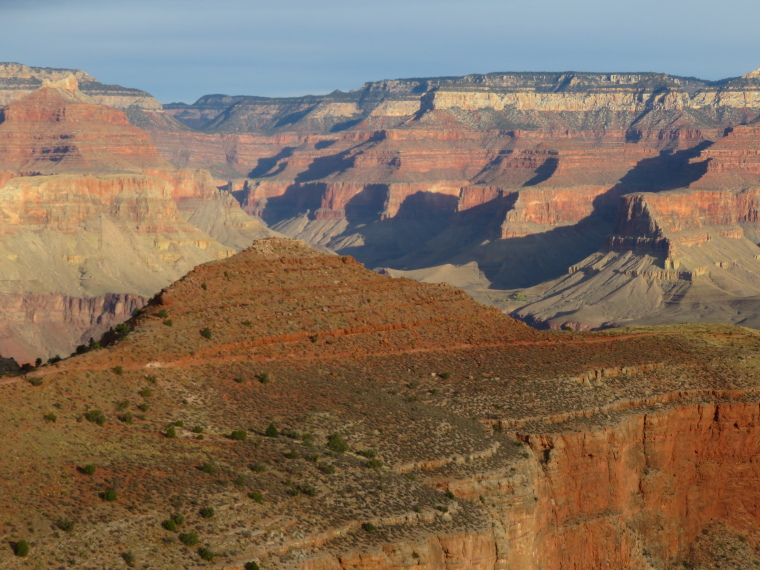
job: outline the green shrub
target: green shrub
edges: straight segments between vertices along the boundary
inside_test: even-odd
[[[245,381],[245,379],[241,377],[235,377],[233,380],[234,382],[239,383],[244,383]]]
[[[456,498],[454,494],[451,490],[447,490],[445,493],[446,497],[451,500],[455,499]]]
[[[359,456],[360,455],[366,458],[371,459],[376,457],[376,451],[372,449],[364,449],[366,450],[361,450],[357,452]]]
[[[85,417],[87,420],[100,426],[104,425],[106,421],[106,417],[101,410],[93,409],[94,410],[89,410],[85,413]]]
[[[140,411],[144,412],[148,411],[149,407],[149,405],[148,404],[143,402],[137,406]]]
[[[96,465],[92,464],[87,464],[82,468],[82,472],[88,475],[92,475],[96,472],[97,468]]]
[[[59,519],[55,521],[55,526],[62,531],[69,532],[73,530],[75,526],[74,522],[68,519]]]
[[[174,425],[170,425],[167,429],[165,434],[167,438],[175,438],[177,437],[176,433],[176,429]]]
[[[339,434],[336,433],[329,436],[327,444],[328,449],[338,453],[342,453],[346,452],[349,448],[348,444],[345,441]]]
[[[363,530],[364,530],[369,533],[373,533],[376,529],[375,525],[372,524],[367,522],[362,525]]]
[[[122,558],[127,565],[131,567],[133,566],[136,559],[135,556],[132,552],[125,552],[121,554]]]
[[[266,466],[263,464],[259,462],[255,462],[249,466],[249,469],[254,472],[258,473],[266,471]]]
[[[154,386],[157,382],[157,376],[155,375],[147,375],[145,378],[150,384],[154,384]]]
[[[241,324],[248,327],[252,326],[252,322],[249,320],[245,320],[241,322]]]
[[[247,432],[243,430],[234,430],[236,431],[232,431],[230,435],[230,439],[238,441],[245,440],[247,437]]]
[[[306,433],[301,438],[304,445],[308,447],[313,447],[314,443],[314,437],[311,433]]]
[[[318,492],[317,488],[311,485],[306,484],[299,487],[300,491],[304,494],[311,497],[315,496],[319,493]]]
[[[43,383],[42,379],[38,378],[30,378],[28,381],[30,385],[37,387],[41,386]]]
[[[126,323],[121,323],[115,327],[115,330],[117,334],[120,338],[123,338],[132,330],[130,326]]]
[[[102,493],[102,499],[108,502],[113,502],[117,500],[117,493],[115,489],[109,489]]]
[[[334,474],[336,470],[335,466],[332,464],[327,463],[323,463],[318,465],[318,468],[324,473],[328,475]]]
[[[203,547],[202,547],[198,549],[198,553],[200,557],[204,560],[209,561],[213,561],[213,560],[216,555],[213,551],[207,548]]]
[[[160,318],[164,319],[168,318],[168,313],[166,309],[162,309],[158,311],[157,316]]]
[[[193,532],[187,532],[189,533],[184,533],[179,536],[179,540],[186,546],[191,546],[196,545],[199,541],[198,535]]]
[[[49,422],[54,423],[57,421],[57,416],[55,413],[51,412],[44,415],[44,419]]]
[[[172,519],[167,519],[162,522],[162,527],[167,530],[173,532],[177,531],[177,526],[175,521]]]
[[[265,432],[265,436],[275,438],[279,437],[279,433],[276,427],[272,424],[271,424],[266,428]]]
[[[207,326],[200,331],[201,336],[206,339],[211,339],[212,335],[212,332]]]
[[[144,398],[148,398],[152,397],[152,390],[151,390],[147,388],[145,389],[141,390],[137,393]]]
[[[372,458],[374,459],[369,459],[365,464],[366,467],[372,469],[378,469],[382,466],[382,462],[377,459]]]
[[[247,562],[244,567],[244,570],[260,570],[260,566],[255,562],[251,561],[252,562]]]
[[[440,374],[440,377],[443,379],[448,379],[451,377],[451,373],[449,372],[444,372]]]
[[[207,285],[205,282],[201,284],[201,287],[204,291],[208,289]]]
[[[28,542],[25,540],[20,540],[13,545],[14,554],[19,557],[26,557],[29,553],[30,548]]]
[[[202,434],[198,434],[200,435],[197,435],[195,439],[198,440],[202,440],[204,439],[204,435]]]
[[[165,319],[162,323],[166,326],[172,327],[173,325],[173,320],[171,319]]]
[[[182,428],[184,427],[184,422],[181,420],[175,420],[173,423],[174,426]]]
[[[263,501],[263,496],[261,493],[257,492],[249,492],[248,497],[258,503],[262,503]]]
[[[299,493],[297,489],[291,489],[293,488],[286,490],[286,494],[290,496],[297,496]]]
[[[258,378],[260,382],[260,383],[265,384],[270,382],[270,377],[268,373],[261,373]]]
[[[128,400],[118,401],[115,407],[116,411],[124,411],[129,408],[130,403]]]
[[[192,430],[194,433],[199,434],[204,432],[204,428],[201,426],[194,426]]]
[[[184,524],[185,520],[185,516],[181,513],[177,513],[171,517],[177,526]]]
[[[112,368],[112,370],[116,375],[122,375],[124,371],[123,367],[119,365],[116,366]]]
[[[200,509],[199,513],[201,517],[206,518],[213,518],[215,515],[215,509],[212,507],[205,507],[201,509]]]
[[[296,459],[300,456],[299,455],[296,451],[292,450],[288,452],[283,455],[288,459]]]
[[[201,466],[201,471],[208,474],[214,474],[217,472],[217,468],[215,464],[211,463],[206,463]]]

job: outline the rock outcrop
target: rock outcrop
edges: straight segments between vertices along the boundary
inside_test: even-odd
[[[178,170],[160,156],[147,133],[129,123],[126,113],[100,104],[79,89],[77,75],[46,77],[39,89],[0,108],[0,294],[4,317],[0,338],[0,352],[24,362],[70,352],[77,345],[100,334],[141,307],[146,298],[199,263],[230,255],[268,232],[262,223],[245,215],[229,194],[219,191],[206,171]]]

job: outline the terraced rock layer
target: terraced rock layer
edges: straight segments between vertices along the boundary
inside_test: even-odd
[[[284,234],[357,257],[370,266],[432,282],[445,281],[463,286],[473,295],[540,326],[590,328],[639,323],[699,320],[759,325],[756,198],[760,181],[754,168],[756,123],[760,108],[760,83],[756,74],[715,82],[659,74],[497,73],[487,75],[374,82],[347,93],[287,99],[206,95],[193,105],[168,105],[165,110],[197,131],[191,134],[152,129],[160,153],[176,164],[208,167],[234,192],[248,210]],[[636,203],[641,212],[629,210]]]
[[[69,352],[132,314],[153,293],[199,263],[225,257],[250,244],[254,238],[269,234],[261,223],[245,215],[230,195],[219,191],[206,171],[177,169],[161,158],[147,134],[130,123],[125,112],[98,104],[80,89],[75,74],[54,81],[48,78],[41,88],[0,108],[0,304],[5,308],[0,333],[0,353],[26,363]],[[14,95],[23,90],[23,81],[14,83]]]
[[[0,466],[5,492],[0,495],[0,537],[6,542],[27,539],[39,564],[94,568],[119,564],[124,557],[159,568],[197,567],[213,551],[211,567],[240,568],[251,560],[266,568],[657,568],[678,566],[719,547],[710,537],[733,537],[746,561],[760,545],[757,523],[758,379],[760,336],[747,328],[704,326],[626,329],[597,333],[535,331],[447,286],[391,279],[364,269],[350,257],[324,256],[296,241],[264,240],[234,257],[200,266],[160,294],[130,325],[135,329],[113,345],[32,372],[33,383],[8,379],[0,388],[15,405],[0,420],[0,454],[18,459]],[[0,549],[0,563],[11,569],[23,564],[7,549]],[[161,524],[177,512],[185,516],[176,533]],[[178,534],[197,533],[198,545],[183,547]],[[98,467],[92,476],[76,470],[90,462]],[[112,503],[97,496],[109,489],[117,491]]]

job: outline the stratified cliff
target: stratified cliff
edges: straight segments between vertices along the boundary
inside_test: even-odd
[[[197,264],[230,255],[268,232],[261,223],[245,215],[231,196],[217,189],[206,171],[178,170],[161,158],[147,133],[132,125],[124,112],[99,104],[80,90],[76,75],[66,75],[60,79],[47,81],[37,90],[0,108],[0,303],[5,308],[0,333],[0,353],[24,362],[70,352],[75,346],[101,334],[142,306],[150,295]]]
[[[633,322],[666,322],[690,319],[758,323],[755,246],[760,240],[752,219],[757,180],[755,132],[760,109],[760,79],[756,73],[716,82],[660,74],[538,73],[496,73],[487,75],[374,82],[352,92],[284,99],[208,95],[192,105],[166,105],[165,112],[185,122],[196,131],[150,130],[162,155],[178,165],[210,168],[248,210],[284,234],[355,256],[371,266],[399,275],[461,283],[479,300],[496,304],[534,322],[588,328]],[[603,266],[611,269],[570,299],[553,296],[569,283],[561,276],[573,273],[572,290],[587,268]],[[708,275],[705,268],[716,266],[714,283],[702,289],[692,285],[688,275]],[[632,199],[653,212],[627,221]],[[660,229],[670,237],[647,234],[650,217]],[[621,278],[631,274],[668,276],[666,280]],[[659,252],[657,259],[638,255],[645,249]],[[747,270],[738,274],[727,267],[732,263]],[[680,202],[691,204],[688,210],[677,210]],[[714,235],[696,228],[718,228]],[[665,219],[678,220],[678,229]]]

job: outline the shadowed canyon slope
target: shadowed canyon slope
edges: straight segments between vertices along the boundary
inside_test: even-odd
[[[679,322],[686,319],[760,324],[757,212],[757,118],[760,114],[760,79],[756,73],[716,82],[657,74],[539,73],[496,73],[455,78],[410,79],[370,83],[353,92],[285,99],[208,95],[192,105],[168,104],[164,111],[197,130],[192,132],[153,127],[150,132],[163,156],[177,165],[208,168],[235,193],[249,212],[263,218],[275,230],[358,258],[370,266],[423,280],[446,281],[466,288],[476,298],[510,310],[536,324],[588,328],[638,322]]]
[[[252,560],[264,569],[515,569],[708,567],[719,560],[728,568],[760,562],[758,445],[760,333],[730,326],[679,326],[614,330],[600,333],[534,330],[450,287],[389,278],[364,269],[352,257],[321,255],[298,241],[262,239],[238,255],[199,266],[160,294],[127,325],[133,330],[114,344],[2,382],[3,397],[17,403],[0,417],[2,463],[0,476],[7,483],[0,498],[0,534],[5,545],[26,539],[31,545],[29,561],[42,567],[115,568],[127,561],[156,568],[241,568]],[[28,566],[7,547],[0,548],[0,565],[10,569]]]
[[[0,305],[4,317],[0,325],[0,354],[26,362],[58,353],[66,354],[91,337],[97,337],[115,323],[125,319],[152,294],[199,263],[229,255],[251,243],[254,238],[271,234],[260,222],[245,215],[231,196],[218,191],[207,171],[177,169],[160,157],[148,134],[131,124],[124,112],[100,104],[80,90],[76,73],[44,78],[38,89],[30,93],[18,88],[12,94],[20,96],[0,108]],[[0,94],[4,78],[0,72]]]

